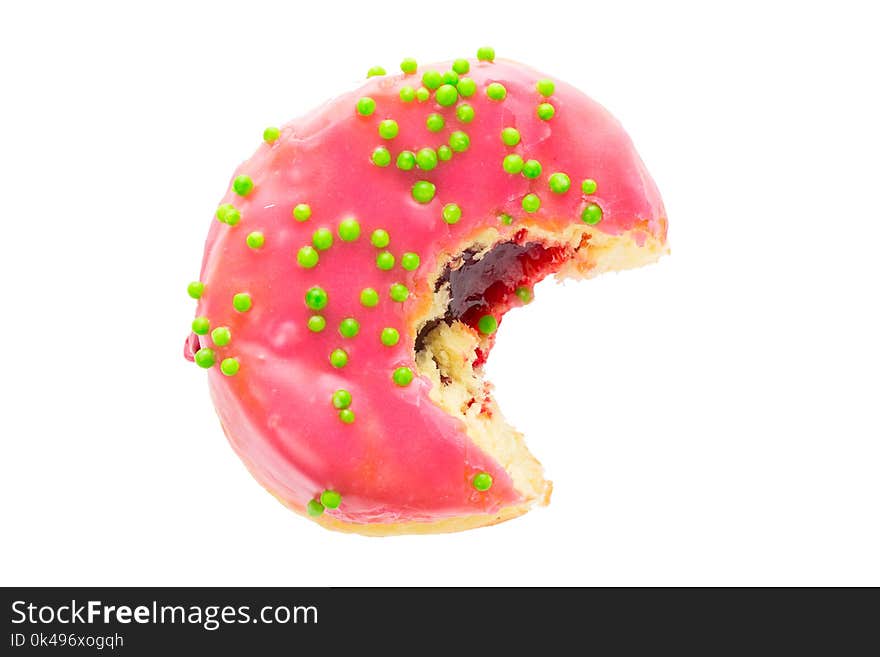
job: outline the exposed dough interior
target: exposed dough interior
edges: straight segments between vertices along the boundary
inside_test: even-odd
[[[655,261],[667,251],[666,246],[646,231],[636,229],[616,236],[602,234],[586,224],[572,225],[562,233],[552,233],[536,227],[523,228],[517,235],[516,246],[500,241],[496,230],[490,229],[463,245],[457,255],[444,258],[433,280],[436,291],[431,312],[417,320],[416,363],[419,373],[432,380],[431,400],[449,414],[462,420],[472,441],[505,468],[527,505],[548,503],[553,484],[544,478],[542,466],[526,447],[523,435],[507,422],[492,395],[492,385],[484,378],[483,365],[493,338],[482,335],[474,326],[474,315],[491,311],[496,317],[518,304],[501,301],[496,305],[470,309],[462,314],[462,302],[455,296],[474,291],[476,285],[497,290],[506,284],[495,282],[517,264],[510,260],[505,265],[504,252],[513,252],[526,259],[531,255],[540,263],[531,274],[516,270],[507,280],[512,296],[512,280],[526,276],[529,287],[551,273],[559,279],[591,277],[603,272],[638,267]],[[464,280],[467,267],[486,277],[472,276],[469,282],[456,284],[455,279]],[[493,262],[479,265],[485,257]],[[450,272],[460,273],[450,278]]]

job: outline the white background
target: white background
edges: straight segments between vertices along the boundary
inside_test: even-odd
[[[2,225],[2,420],[0,584],[420,585],[880,584],[880,407],[878,149],[880,145],[876,20],[848,3],[666,3],[502,2],[235,3],[56,3],[13,3],[0,21],[0,173]],[[455,535],[371,539],[329,532],[283,509],[253,481],[227,445],[209,400],[203,374],[180,355],[194,307],[184,288],[198,273],[205,232],[234,167],[257,147],[263,128],[302,114],[362,77],[373,63],[393,70],[407,54],[423,62],[472,54],[485,43],[581,88],[611,109],[629,130],[666,200],[673,254],[654,267],[575,284],[540,284],[535,303],[506,320],[488,368],[508,417],[525,432],[556,486],[552,505],[504,525]]]

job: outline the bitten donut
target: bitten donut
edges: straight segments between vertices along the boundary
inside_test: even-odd
[[[329,528],[372,535],[458,531],[508,520],[549,501],[552,486],[518,432],[504,420],[482,371],[505,313],[532,300],[534,284],[549,275],[580,278],[651,263],[666,252],[666,214],[658,191],[621,125],[602,107],[567,84],[514,62],[496,60],[492,48],[480,48],[476,57],[423,67],[406,58],[395,75],[375,66],[363,86],[280,128],[267,128],[255,154],[237,169],[209,230],[200,276],[187,290],[198,303],[184,355],[207,371],[211,394],[228,440],[256,479],[285,505]]]

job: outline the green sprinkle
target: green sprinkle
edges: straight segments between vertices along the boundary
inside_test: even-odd
[[[230,211],[236,209],[230,204],[220,204],[217,209],[215,215],[218,221],[222,223],[227,223],[226,218],[226,214]]]
[[[437,152],[431,148],[427,147],[419,150],[416,156],[416,162],[420,169],[427,171],[433,170],[437,166],[438,160]]]
[[[377,291],[372,288],[364,288],[360,294],[360,303],[366,307],[375,307],[379,302],[379,296]]]
[[[536,178],[540,176],[542,172],[542,166],[537,160],[531,159],[525,162],[522,173],[527,178],[532,179]]]
[[[338,410],[347,408],[351,405],[352,399],[351,393],[343,389],[339,389],[334,392],[331,399],[333,406]]]
[[[216,218],[221,222],[233,226],[240,222],[241,216],[240,211],[230,204],[223,204],[218,207],[216,214]]]
[[[508,146],[516,146],[521,141],[521,136],[518,130],[512,127],[506,127],[501,132],[501,139],[504,144]]]
[[[458,90],[451,84],[444,84],[438,88],[435,94],[436,102],[442,106],[446,107],[454,105],[458,99]]]
[[[276,127],[267,127],[263,132],[263,137],[264,141],[268,143],[272,143],[277,140],[280,136],[280,129]]]
[[[429,90],[424,87],[420,87],[420,88],[416,90],[415,95],[417,102],[425,102],[430,98],[430,94]]]
[[[536,90],[541,96],[548,97],[552,96],[555,90],[555,85],[552,80],[546,79],[541,79],[536,84]]]
[[[329,357],[329,361],[332,366],[336,368],[341,368],[345,366],[348,362],[348,354],[342,349],[337,348],[330,353]]]
[[[454,203],[449,203],[444,206],[442,210],[442,217],[447,224],[455,224],[461,219],[462,212],[459,206]]]
[[[381,137],[387,140],[393,139],[398,135],[399,127],[396,121],[392,119],[387,119],[380,122],[378,128],[378,132]]]
[[[234,179],[232,187],[235,193],[243,197],[247,196],[253,189],[254,184],[251,178],[246,175],[239,175]]]
[[[215,364],[216,360],[215,352],[210,348],[200,348],[194,355],[194,361],[198,366],[206,369],[210,368]]]
[[[394,265],[395,261],[394,256],[389,252],[385,251],[378,254],[376,260],[376,265],[380,270],[387,271],[392,269]]]
[[[320,501],[327,509],[334,509],[338,508],[341,502],[341,496],[338,492],[331,490],[326,490],[321,494]]]
[[[225,215],[225,221],[228,225],[233,226],[240,222],[241,216],[240,211],[232,207]]]
[[[401,88],[399,93],[399,97],[401,101],[408,103],[414,101],[416,97],[416,92],[414,88],[408,85]]]
[[[354,412],[350,409],[343,409],[338,413],[339,418],[343,423],[350,424],[355,421],[355,416]]]
[[[459,76],[457,72],[453,70],[448,70],[443,73],[443,83],[455,86],[459,80]]]
[[[502,101],[506,96],[507,92],[505,87],[501,84],[496,82],[489,84],[486,90],[486,93],[489,99],[495,101]]]
[[[310,331],[317,333],[323,331],[326,326],[326,320],[323,316],[319,315],[312,315],[308,320],[307,325]]]
[[[237,374],[240,368],[240,364],[238,360],[234,357],[230,357],[222,360],[220,365],[220,369],[222,373],[226,376],[233,376]]]
[[[498,215],[498,219],[502,224],[507,225],[511,225],[513,222],[513,217],[506,213],[502,213]]]
[[[396,161],[396,165],[398,169],[406,171],[412,170],[416,164],[416,156],[412,151],[406,150],[399,153]]]
[[[265,238],[263,233],[258,231],[253,231],[247,235],[246,239],[246,243],[249,248],[256,250],[263,248],[265,242]]]
[[[466,103],[458,105],[456,109],[456,115],[459,121],[466,124],[472,122],[475,116],[475,112],[472,106]]]
[[[520,286],[515,289],[515,293],[517,297],[521,300],[523,304],[529,304],[533,299],[533,291],[529,288],[524,286]]]
[[[537,116],[541,119],[547,121],[553,118],[555,113],[555,109],[553,105],[549,103],[543,103],[537,106]]]
[[[582,183],[582,193],[589,195],[594,194],[597,190],[597,182],[592,179],[585,179]]]
[[[485,47],[480,47],[477,51],[477,57],[479,61],[493,62],[495,57],[495,52],[493,48],[488,46],[483,46]]]
[[[411,193],[414,200],[419,203],[426,204],[430,202],[434,197],[436,191],[436,187],[433,183],[426,181],[417,181],[412,187]]]
[[[550,188],[554,193],[561,194],[565,193],[570,189],[571,183],[570,177],[566,174],[561,172],[557,172],[550,175],[548,182]]]
[[[359,322],[353,318],[349,317],[343,319],[340,323],[338,331],[341,336],[347,338],[353,338],[359,333]]]
[[[404,285],[399,283],[396,283],[391,285],[389,292],[391,299],[396,302],[402,302],[406,300],[409,294],[408,288]]]
[[[529,213],[537,212],[540,207],[541,203],[540,198],[536,194],[530,193],[525,196],[522,201],[522,206],[525,211]]]
[[[400,69],[403,73],[408,75],[413,74],[417,71],[418,66],[417,61],[413,58],[407,57],[402,60],[400,64]]]
[[[483,315],[478,322],[478,327],[480,332],[486,335],[489,335],[493,333],[497,330],[498,324],[496,318],[491,315]]]
[[[449,137],[449,144],[453,151],[458,152],[464,152],[469,148],[470,142],[469,136],[464,131],[453,131]]]
[[[192,332],[198,335],[205,335],[209,332],[210,328],[210,323],[207,317],[200,316],[193,319],[191,326]]]
[[[383,248],[387,247],[390,242],[390,236],[386,230],[382,229],[375,229],[371,235],[371,244],[377,248]]]
[[[402,255],[401,260],[401,267],[405,270],[410,271],[414,271],[419,267],[420,263],[420,257],[415,253],[411,252],[407,252]]]
[[[491,475],[485,472],[480,472],[472,479],[472,484],[475,489],[482,492],[490,489],[493,482]]]
[[[443,79],[441,74],[434,70],[429,70],[424,73],[422,77],[422,83],[428,90],[434,90],[441,86]]]
[[[324,511],[323,505],[318,501],[313,499],[308,502],[306,508],[307,514],[312,517],[316,517],[322,515]]]
[[[356,110],[359,115],[364,116],[369,116],[373,114],[376,108],[376,101],[370,97],[361,97],[356,104]]]
[[[357,220],[353,218],[347,218],[340,222],[338,229],[338,234],[341,239],[346,242],[352,242],[358,239],[360,235],[360,226]]]
[[[471,78],[461,78],[456,86],[460,96],[467,98],[473,96],[476,91],[476,82]]]
[[[438,132],[444,128],[445,122],[442,116],[435,113],[428,116],[426,120],[426,126],[429,131],[434,132]]]
[[[399,333],[396,329],[388,327],[382,329],[380,336],[380,340],[382,344],[389,347],[393,346],[397,344],[400,338]]]
[[[311,246],[302,246],[297,253],[297,260],[300,266],[307,269],[310,269],[314,267],[318,264],[319,258],[318,252]]]
[[[386,75],[386,71],[383,67],[379,66],[373,66],[368,70],[367,74],[367,78],[378,76],[382,76]]]
[[[513,175],[522,172],[524,165],[522,157],[517,154],[513,153],[508,155],[503,159],[502,166],[505,172]]]
[[[211,330],[211,337],[214,344],[219,347],[227,346],[231,340],[231,332],[229,328],[225,326],[221,326]]]
[[[591,204],[587,205],[582,214],[581,220],[590,225],[598,224],[602,219],[603,214],[600,206],[592,202]]]
[[[187,288],[187,292],[188,296],[194,299],[200,299],[204,292],[205,288],[205,284],[200,281],[193,281],[188,284]]]
[[[450,147],[444,145],[438,146],[437,153],[438,159],[441,161],[449,161],[452,157],[453,153]]]
[[[292,213],[294,217],[298,221],[302,222],[309,219],[311,215],[311,209],[309,205],[305,204],[297,204],[293,209]]]
[[[233,296],[233,306],[236,311],[241,312],[248,312],[252,306],[252,299],[249,293],[238,293]]]
[[[379,146],[373,152],[371,158],[375,165],[381,167],[387,167],[391,161],[391,155],[387,148]]]
[[[320,228],[313,232],[312,241],[314,248],[320,251],[328,250],[333,245],[333,234],[328,228]]]
[[[313,286],[305,293],[305,305],[309,308],[318,312],[327,306],[329,298],[327,292],[322,288],[318,286]]]
[[[468,60],[459,58],[461,59],[456,59],[453,63],[452,68],[458,75],[463,75],[469,72],[470,66]]]
[[[414,377],[412,370],[408,367],[398,367],[393,371],[392,378],[395,384],[402,387],[408,386],[412,381]]]

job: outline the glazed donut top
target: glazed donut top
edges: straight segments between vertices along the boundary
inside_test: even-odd
[[[212,393],[230,441],[266,486],[287,502],[317,515],[327,507],[342,520],[359,523],[433,519],[457,514],[491,512],[520,499],[504,469],[474,445],[459,422],[429,401],[429,381],[417,375],[414,362],[415,318],[424,317],[433,302],[432,281],[448,258],[490,227],[502,242],[531,226],[557,232],[574,222],[585,222],[603,233],[664,238],[665,215],[659,194],[623,129],[607,111],[572,87],[481,49],[480,57],[419,68],[407,59],[396,76],[375,69],[362,87],[281,128],[268,128],[256,153],[237,170],[209,231],[200,280],[190,285],[189,294],[200,301],[187,352],[208,371]],[[492,333],[500,317],[489,316],[477,328]]]

